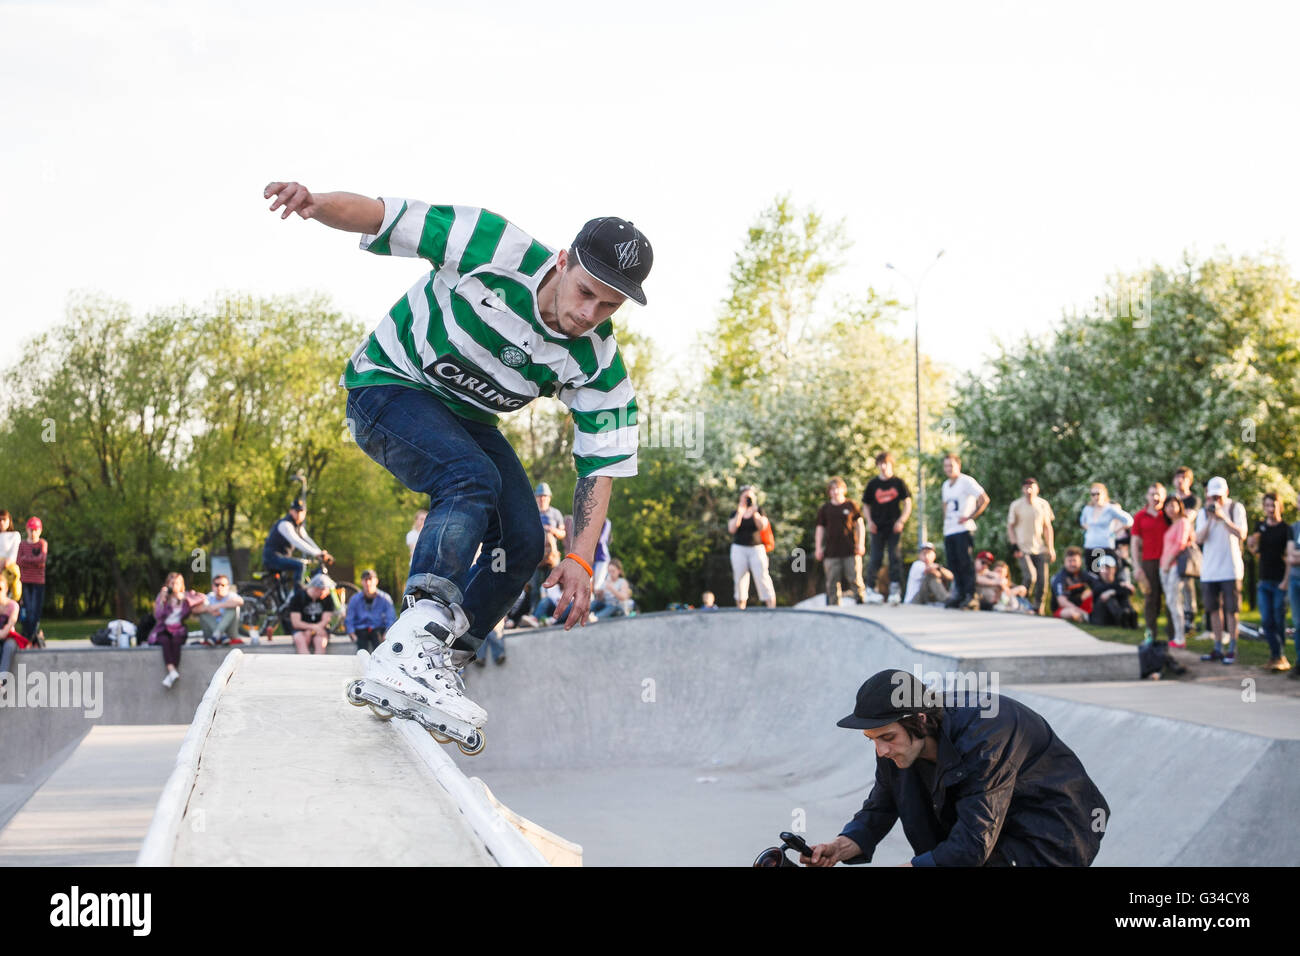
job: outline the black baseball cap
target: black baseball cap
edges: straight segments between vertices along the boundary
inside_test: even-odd
[[[630,222],[616,217],[602,217],[591,220],[584,225],[573,242],[572,251],[581,267],[599,281],[621,293],[641,305],[645,305],[647,300],[641,285],[650,273],[653,261],[652,247],[645,235]]]
[[[839,727],[862,730],[878,728],[915,714],[923,709],[926,689],[923,683],[911,673],[896,669],[889,669],[877,673],[864,682],[858,690],[854,711],[836,723]]]
[[[305,510],[306,506],[302,499],[300,498],[294,500],[290,506],[289,510],[294,511],[298,511]]]

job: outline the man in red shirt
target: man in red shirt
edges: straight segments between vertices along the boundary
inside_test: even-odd
[[[1147,489],[1146,506],[1135,515],[1131,529],[1132,551],[1137,581],[1145,595],[1144,610],[1145,638],[1148,642],[1154,639],[1163,593],[1159,566],[1162,555],[1164,534],[1170,523],[1163,513],[1166,490],[1162,483],[1156,482]],[[1173,637],[1172,622],[1167,621],[1169,640]]]

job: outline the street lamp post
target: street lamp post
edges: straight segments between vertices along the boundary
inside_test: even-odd
[[[919,362],[919,292],[928,273],[945,253],[941,248],[916,283],[890,263],[886,263],[886,268],[896,272],[908,282],[913,292],[914,336],[915,404],[917,471],[918,550],[927,538],[922,455],[921,402]]]

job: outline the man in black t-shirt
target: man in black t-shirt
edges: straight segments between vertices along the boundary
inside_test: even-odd
[[[326,574],[318,573],[312,577],[306,588],[297,588],[286,607],[296,652],[300,654],[310,653],[309,644],[318,655],[324,653],[328,642],[329,625],[333,615],[334,605],[330,597],[334,584]]]
[[[842,477],[834,476],[828,486],[828,501],[821,506],[816,517],[815,542],[815,558],[823,562],[826,578],[827,606],[838,606],[840,602],[841,588],[851,589],[858,603],[864,603],[866,598],[862,575],[861,557],[865,552],[864,529],[861,513],[856,503],[846,500],[847,485]]]
[[[876,581],[886,549],[888,549],[890,586],[889,601],[890,605],[900,603],[902,598],[903,570],[899,546],[903,529],[912,511],[912,502],[908,488],[901,478],[894,475],[894,459],[890,452],[881,452],[875,458],[880,475],[868,481],[863,497],[867,512],[867,530],[871,535],[871,550],[866,579],[868,602],[880,604],[881,598],[876,589]]]
[[[1247,548],[1258,557],[1257,601],[1261,617],[1261,629],[1269,647],[1270,659],[1266,668],[1279,672],[1290,670],[1291,666],[1285,655],[1285,622],[1287,595],[1283,583],[1286,573],[1285,553],[1291,530],[1282,517],[1283,507],[1273,492],[1263,495],[1264,520],[1258,522],[1246,543]]]

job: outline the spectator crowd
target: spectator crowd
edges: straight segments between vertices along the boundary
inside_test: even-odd
[[[1287,525],[1282,501],[1272,491],[1262,497],[1260,519],[1251,527],[1244,503],[1231,499],[1227,479],[1215,476],[1206,484],[1204,504],[1193,491],[1194,474],[1185,466],[1174,470],[1171,490],[1159,481],[1149,484],[1142,507],[1132,514],[1111,499],[1106,484],[1094,481],[1077,519],[1084,543],[1066,548],[1056,573],[1055,513],[1032,475],[1022,479],[1022,494],[1009,504],[1005,523],[1009,561],[973,548],[977,522],[992,502],[977,480],[963,472],[959,454],[949,454],[942,460],[943,564],[935,544],[925,541],[904,576],[899,543],[912,510],[908,486],[893,473],[893,456],[884,452],[875,458],[879,474],[868,482],[860,505],[848,499],[844,479],[831,477],[814,529],[814,556],[824,567],[827,605],[837,606],[847,591],[860,603],[905,603],[1024,614],[1047,614],[1075,622],[1143,630],[1145,644],[1155,644],[1163,603],[1167,646],[1185,649],[1200,603],[1204,626],[1214,641],[1202,661],[1236,663],[1244,575],[1243,547],[1258,557],[1257,603],[1261,614],[1261,635],[1269,644],[1269,670],[1299,673],[1285,655],[1287,606],[1294,631],[1300,600],[1300,521]],[[735,557],[738,541],[732,545],[739,607],[743,607],[744,569]],[[888,592],[882,592],[878,575],[887,566]],[[865,579],[861,566],[869,550]],[[1133,604],[1140,594],[1141,614]]]

